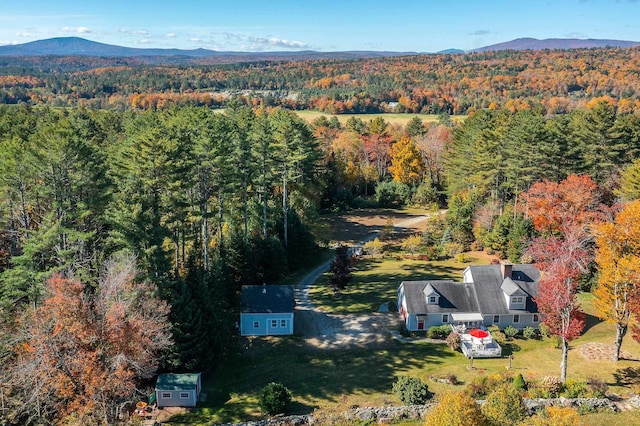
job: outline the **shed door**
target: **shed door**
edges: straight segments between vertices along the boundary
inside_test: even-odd
[[[418,318],[417,322],[418,330],[424,330],[424,325],[425,323],[423,318]]]

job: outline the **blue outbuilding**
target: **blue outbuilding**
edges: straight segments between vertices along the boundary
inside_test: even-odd
[[[242,299],[240,319],[240,332],[242,336],[293,335],[294,307],[294,291],[292,285],[252,285],[242,287],[241,299]]]

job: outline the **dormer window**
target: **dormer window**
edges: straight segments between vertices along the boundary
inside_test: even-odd
[[[524,303],[524,298],[521,296],[515,296],[511,298],[511,302],[512,304],[516,304],[520,305]]]
[[[431,284],[427,284],[427,285],[423,291],[427,305],[438,305],[439,303],[439,299],[440,295],[438,293],[433,287]]]

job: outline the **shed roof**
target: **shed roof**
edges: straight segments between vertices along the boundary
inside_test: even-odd
[[[163,391],[177,391],[196,390],[197,388],[198,378],[201,373],[186,373],[182,374],[159,374],[156,385],[156,390]]]
[[[292,313],[294,310],[294,295],[293,286],[289,285],[250,285],[242,287],[242,313]]]

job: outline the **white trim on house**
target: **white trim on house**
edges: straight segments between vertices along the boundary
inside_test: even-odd
[[[483,316],[479,313],[451,313],[451,318],[453,322],[467,322],[478,321],[482,322],[484,320]]]

